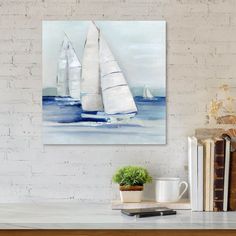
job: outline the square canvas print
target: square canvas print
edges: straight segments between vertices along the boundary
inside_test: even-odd
[[[166,23],[162,21],[43,21],[43,89],[42,93],[43,115],[43,144],[166,144]]]

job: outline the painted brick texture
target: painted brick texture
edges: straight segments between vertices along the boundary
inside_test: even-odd
[[[224,83],[229,84],[236,93],[236,1],[230,0],[81,0],[0,0],[0,190],[0,202],[55,201],[107,201],[117,196],[116,186],[111,183],[111,176],[118,167],[129,164],[142,165],[148,168],[153,176],[167,176],[187,178],[187,145],[186,136],[193,134],[195,127],[209,127],[206,123],[206,106],[215,93],[218,86]],[[163,146],[129,146],[123,145],[115,146],[43,146],[41,136],[42,121],[41,116],[42,57],[41,44],[42,20],[79,20],[82,19],[113,20],[167,20],[167,66],[168,126],[167,130],[168,144]],[[146,197],[152,198],[152,184],[146,188]]]

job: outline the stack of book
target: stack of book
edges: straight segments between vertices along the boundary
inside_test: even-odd
[[[193,211],[232,211],[236,210],[236,151],[232,147],[233,142],[229,135],[223,134],[222,136],[213,138],[203,139],[198,139],[195,137],[188,137],[189,178],[190,188],[191,207]]]

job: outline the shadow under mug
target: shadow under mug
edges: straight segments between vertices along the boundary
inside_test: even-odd
[[[158,178],[155,180],[156,196],[156,201],[159,202],[175,202],[179,201],[187,190],[188,188],[188,183],[185,181],[181,181],[180,178]],[[180,192],[181,188],[184,184],[184,188],[182,192]]]

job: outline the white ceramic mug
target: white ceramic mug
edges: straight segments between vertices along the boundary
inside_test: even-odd
[[[176,202],[181,199],[181,198],[188,188],[188,183],[185,181],[181,181],[180,178],[160,178],[156,179],[156,201],[159,202]],[[182,192],[180,194],[180,190],[182,185],[184,185],[185,186]]]

